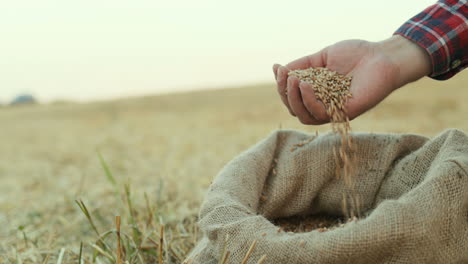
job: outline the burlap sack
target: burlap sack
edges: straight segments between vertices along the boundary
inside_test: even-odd
[[[468,263],[468,138],[462,131],[449,130],[431,140],[417,135],[373,134],[353,133],[357,159],[356,190],[361,197],[366,217],[331,231],[300,233],[277,232],[278,228],[270,220],[289,216],[317,214],[341,215],[342,194],[347,187],[335,175],[335,164],[332,151],[339,139],[330,133],[319,136],[305,146],[292,150],[294,145],[311,136],[297,131],[277,131],[230,162],[218,175],[209,189],[201,210],[199,225],[205,236],[188,257],[191,263],[218,263],[228,234],[226,248],[231,252],[228,263],[241,263],[252,241],[257,239],[257,245],[247,263],[256,263],[264,255],[268,256],[265,263]],[[273,160],[277,158],[276,175],[271,171]],[[263,192],[267,199],[259,199]]]

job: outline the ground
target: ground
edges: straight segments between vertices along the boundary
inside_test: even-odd
[[[112,232],[100,240],[98,235],[115,228],[115,216],[122,215],[122,241],[129,263],[157,262],[161,254],[164,263],[179,263],[193,246],[200,235],[194,222],[205,191],[222,166],[239,153],[268,135],[273,130],[280,128],[294,128],[314,133],[330,130],[329,126],[304,126],[290,116],[280,102],[273,83],[242,88],[199,91],[83,104],[63,103],[0,108],[0,180],[0,263],[77,263],[80,256],[80,243],[83,242],[81,258],[84,263],[115,263],[117,235]],[[352,122],[353,131],[365,132],[416,133],[428,136],[437,135],[447,128],[457,128],[468,132],[468,71],[448,81],[435,81],[427,78],[400,89],[374,109]],[[160,244],[161,228],[164,224],[164,243]]]

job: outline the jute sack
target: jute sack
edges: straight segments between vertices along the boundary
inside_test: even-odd
[[[227,263],[241,263],[252,241],[256,240],[257,244],[247,263],[256,263],[265,254],[267,263],[468,263],[468,138],[462,131],[449,130],[432,139],[410,134],[378,134],[354,133],[356,172],[353,179],[365,213],[365,217],[341,227],[325,232],[312,231],[307,233],[277,232],[279,228],[270,222],[274,219],[302,215],[322,214],[339,216],[346,185],[336,177],[333,151],[340,139],[332,134],[321,135],[305,145],[294,149],[296,144],[312,136],[296,131],[277,131],[227,164],[211,185],[201,209],[199,224],[205,236],[186,259],[194,263],[218,263],[224,248],[231,251]],[[267,199],[260,199],[263,194]],[[272,173],[274,164],[276,172]]]

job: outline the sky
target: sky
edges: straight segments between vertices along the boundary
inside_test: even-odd
[[[197,89],[232,87],[273,81],[272,63],[284,63],[315,52],[326,46],[345,39],[361,39],[377,41],[387,38],[405,21],[436,1],[432,0],[409,1],[405,0],[338,0],[330,1],[296,0],[281,1],[271,0],[238,0],[234,1],[214,0],[164,0],[82,0],[78,1],[62,0],[0,1],[0,103],[10,102],[17,94],[30,93],[44,102],[59,100],[89,101]]]

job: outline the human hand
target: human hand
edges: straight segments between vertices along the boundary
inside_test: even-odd
[[[421,48],[412,42],[400,36],[396,35],[388,39],[380,42],[371,42],[360,40],[346,40],[330,46],[312,55],[301,58],[283,66],[277,64],[273,66],[278,92],[282,100],[292,115],[297,117],[303,124],[318,125],[326,123],[330,120],[322,103],[316,99],[313,89],[306,82],[300,82],[296,76],[288,76],[289,70],[303,69],[314,67],[324,67],[342,74],[353,77],[350,90],[354,97],[348,99],[346,106],[349,119],[353,119],[362,114],[376,105],[396,89],[431,73],[431,63],[429,55]]]

